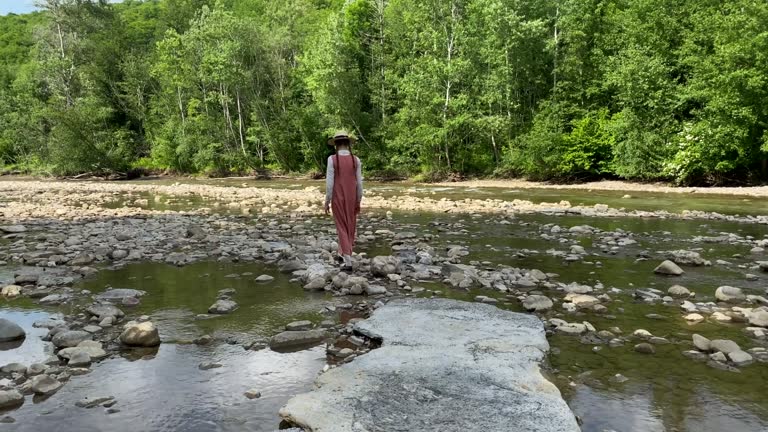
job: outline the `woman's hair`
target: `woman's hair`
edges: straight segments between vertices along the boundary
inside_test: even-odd
[[[341,139],[334,141],[337,149],[341,146],[346,146],[349,150],[351,158],[352,156],[354,170],[357,171],[357,161],[351,149],[351,144],[350,140],[346,139]],[[337,175],[340,171],[340,167],[338,150],[335,155],[335,159],[334,174]]]

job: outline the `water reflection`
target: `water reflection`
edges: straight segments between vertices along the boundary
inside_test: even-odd
[[[113,358],[96,365],[91,373],[74,378],[50,399],[35,405],[28,403],[11,414],[18,422],[3,430],[24,432],[55,431],[206,431],[275,431],[279,422],[277,411],[293,395],[309,390],[316,375],[325,363],[324,347],[287,354],[280,354],[267,350],[257,352],[244,350],[237,346],[198,347],[193,345],[163,344],[154,357],[129,362],[121,358]],[[74,407],[74,403],[82,397],[115,396],[120,413],[108,414],[104,408],[84,409]],[[197,366],[204,361],[214,361],[224,364],[221,368],[202,371]],[[242,394],[253,387],[262,392],[261,399],[249,400]]]

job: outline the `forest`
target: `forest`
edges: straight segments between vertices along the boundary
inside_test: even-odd
[[[497,176],[568,182],[605,178],[695,184],[760,184],[768,180],[768,2],[761,0],[375,0],[130,0],[115,4],[101,0],[43,0],[37,13],[0,16],[0,167],[1,171],[66,176],[81,174],[125,176],[148,172],[223,176],[264,172],[321,173],[329,150],[324,142],[335,129],[346,128],[358,138],[356,149],[369,177],[429,179]]]

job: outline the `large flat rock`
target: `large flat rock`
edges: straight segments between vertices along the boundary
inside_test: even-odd
[[[490,305],[441,299],[396,300],[374,312],[371,318],[356,325],[356,331],[384,341],[381,347],[319,377],[314,391],[294,397],[280,411],[280,415],[292,424],[313,432],[416,431],[467,432],[478,431],[576,432],[580,430],[575,417],[554,385],[541,375],[540,364],[549,348],[542,323],[536,317],[502,310]]]

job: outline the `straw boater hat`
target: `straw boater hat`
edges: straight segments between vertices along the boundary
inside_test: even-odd
[[[356,139],[348,134],[345,130],[340,130],[335,133],[333,137],[328,140],[327,143],[330,146],[335,146],[336,142],[340,140],[345,140],[349,141],[350,146],[356,143]]]

